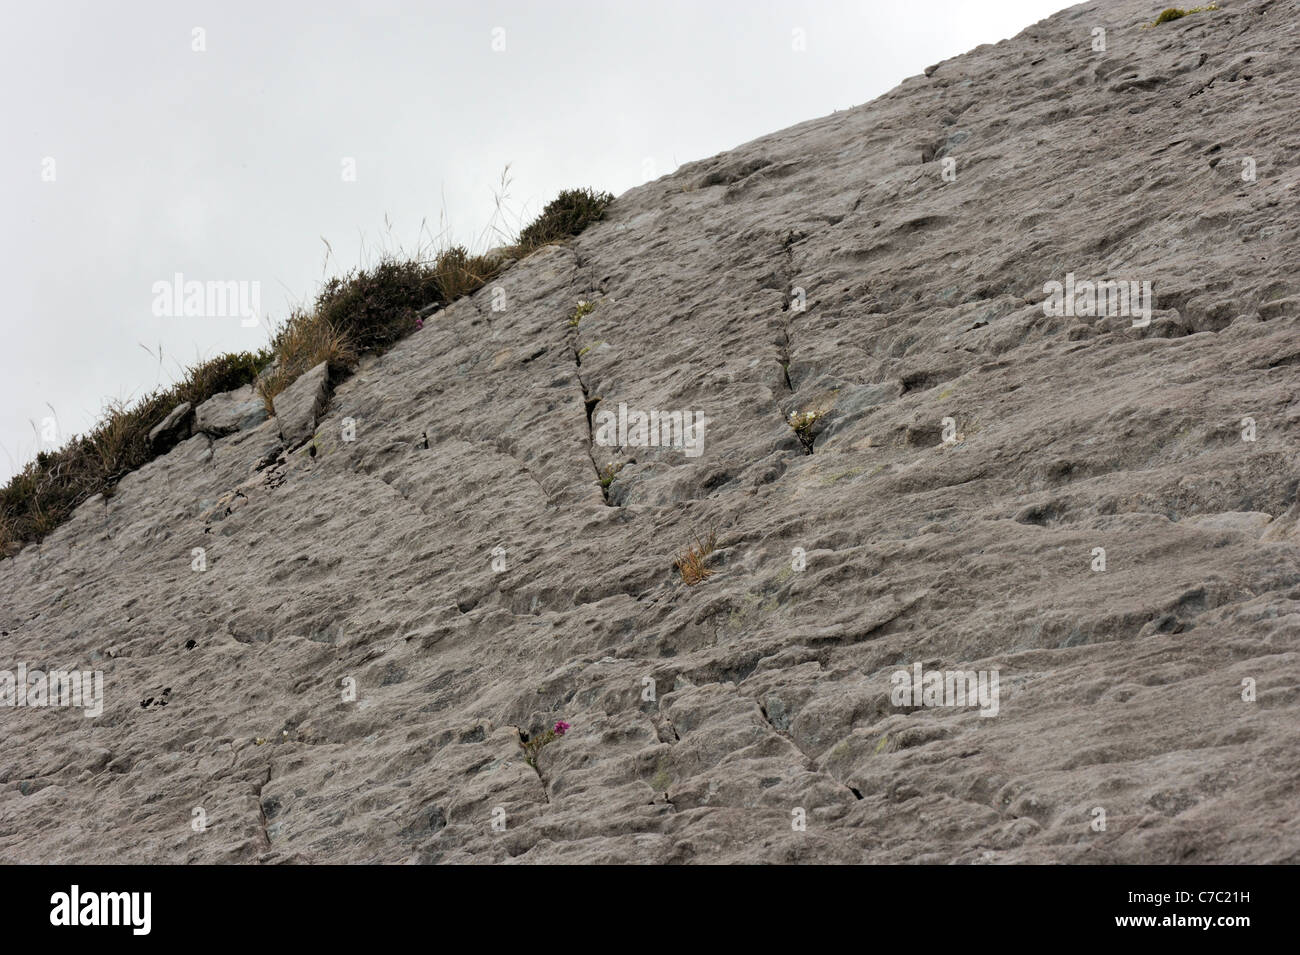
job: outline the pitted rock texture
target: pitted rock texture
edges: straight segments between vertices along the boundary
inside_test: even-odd
[[[0,859],[13,862],[1300,862],[1300,535],[1297,531],[1298,183],[1300,4],[1291,0],[1223,0],[1221,9],[1142,31],[1160,5],[1124,0],[1071,7],[1009,40],[942,63],[870,104],[784,130],[630,191],[576,241],[534,253],[340,384],[307,445],[286,449],[274,418],[214,440],[196,433],[0,568],[4,664],[103,670],[106,708],[98,719],[67,709],[7,709],[0,767]],[[1046,317],[1043,285],[1066,276],[1152,281],[1154,319]],[[914,666],[999,671],[999,709],[893,706],[891,674]],[[704,413],[704,450],[593,446],[593,416],[618,408]],[[676,553],[711,528],[719,534],[710,577],[690,588],[673,571]],[[528,765],[519,741],[563,719],[573,727]],[[804,453],[786,418],[820,409],[812,455]],[[571,325],[579,299],[596,307]]]

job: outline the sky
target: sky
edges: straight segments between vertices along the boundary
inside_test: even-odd
[[[0,211],[0,331],[0,480],[6,480],[34,455],[92,427],[108,400],[131,400],[176,380],[190,363],[225,352],[257,349],[294,304],[310,301],[323,277],[374,261],[381,253],[457,242],[481,251],[536,214],[560,189],[588,186],[616,193],[787,126],[867,102],[932,63],[1011,36],[1068,4],[1068,0],[819,0],[741,0],[445,3],[438,0],[84,2],[2,0],[5,28],[0,34]],[[196,316],[166,292],[183,282],[236,283],[246,307],[206,307]]]

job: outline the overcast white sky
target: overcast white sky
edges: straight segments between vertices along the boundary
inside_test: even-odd
[[[0,210],[0,343],[0,478],[5,480],[42,446],[35,430],[54,408],[62,439],[91,427],[107,397],[132,398],[174,379],[180,363],[265,344],[267,327],[244,328],[237,317],[157,317],[152,284],[182,273],[187,280],[260,282],[262,311],[272,323],[313,292],[322,275],[326,238],[335,252],[329,271],[343,271],[385,244],[417,245],[425,218],[435,233],[444,214],[453,238],[478,247],[502,168],[512,166],[511,206],[530,217],[561,188],[586,185],[619,193],[654,176],[790,125],[868,101],[935,61],[1008,37],[1068,4],[1068,0],[820,0],[696,0],[692,2],[408,2],[404,0],[279,2],[4,2],[0,41]],[[355,159],[355,181],[343,181],[346,157]],[[795,51],[794,30],[802,30],[806,49]],[[146,352],[163,346],[164,367]]]

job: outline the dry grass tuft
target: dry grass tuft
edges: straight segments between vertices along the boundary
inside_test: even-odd
[[[444,303],[449,303],[475,292],[499,272],[499,263],[490,257],[470,255],[463,246],[452,246],[438,255],[433,266],[435,278]]]
[[[703,540],[697,533],[692,544],[676,556],[674,566],[679,572],[684,583],[690,586],[701,582],[714,572],[706,566],[708,557],[715,551],[717,542],[717,531],[711,531]]]
[[[332,376],[343,373],[355,363],[357,355],[348,339],[319,313],[296,311],[281,326],[273,340],[274,363],[258,381],[258,390],[269,413],[274,414],[274,398],[301,375],[323,362],[328,362]]]

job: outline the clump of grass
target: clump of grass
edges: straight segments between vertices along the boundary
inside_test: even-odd
[[[24,542],[41,540],[70,516],[77,506],[97,494],[110,495],[118,479],[152,460],[160,452],[150,443],[148,434],[176,405],[187,401],[196,407],[214,395],[252,382],[272,358],[270,350],[222,355],[188,368],[176,385],[148,394],[132,403],[120,400],[107,402],[101,420],[89,433],[75,438],[56,451],[42,451],[0,490],[0,557],[12,555]]]
[[[1179,19],[1189,15],[1201,12],[1217,11],[1219,7],[1215,2],[1207,5],[1185,9],[1175,8],[1165,8],[1152,23],[1144,25],[1144,28],[1148,28]]]
[[[178,403],[188,401],[196,407],[214,395],[240,387],[253,381],[257,376],[273,359],[272,351],[264,348],[255,352],[226,353],[191,367],[170,394],[163,392],[164,404],[176,399],[167,409],[167,413]]]
[[[312,307],[295,309],[276,331],[271,344],[277,364],[258,384],[269,411],[273,411],[274,398],[305,372],[323,362],[329,362],[331,377],[340,377],[352,368],[360,354],[381,352],[420,326],[419,311],[428,305],[446,305],[477,290],[500,270],[497,264],[486,257],[471,255],[463,246],[451,246],[429,260],[386,254],[374,267],[357,268],[328,280],[321,288]]]
[[[540,215],[529,225],[520,231],[517,246],[526,253],[546,245],[577,235],[593,222],[602,218],[609,203],[613,201],[613,195],[607,192],[600,192],[587,188],[565,190],[544,207]]]
[[[500,271],[500,260],[486,256],[470,255],[463,246],[454,246],[441,252],[435,260],[434,271],[442,302],[449,303],[476,291]]]
[[[716,550],[717,536],[716,531],[710,531],[706,537],[702,538],[696,533],[693,543],[677,555],[674,564],[685,584],[691,586],[701,582],[714,572],[706,566],[708,557]]]
[[[300,376],[323,362],[328,362],[331,377],[338,377],[354,365],[357,355],[349,339],[320,314],[299,309],[292,312],[276,332],[272,341],[272,350],[275,355],[274,366],[259,378],[257,387],[269,414],[274,414],[274,399]]]
[[[819,420],[824,416],[825,412],[820,410],[808,410],[803,412],[792,412],[787,423],[794,432],[803,447],[806,454],[812,455],[815,438],[815,427]]]
[[[499,273],[506,258],[519,258],[542,245],[575,235],[602,215],[612,195],[587,189],[567,190],[546,206],[539,217],[521,231],[517,242],[502,256],[472,254],[463,246],[449,246],[431,258],[387,253],[372,267],[355,269],[325,282],[311,307],[294,310],[277,331],[271,345],[277,366],[258,384],[269,410],[275,397],[298,377],[324,360],[330,362],[332,376],[345,373],[362,353],[381,352],[421,326],[420,310],[431,305],[445,306],[478,290]],[[595,306],[580,302],[581,315]]]

